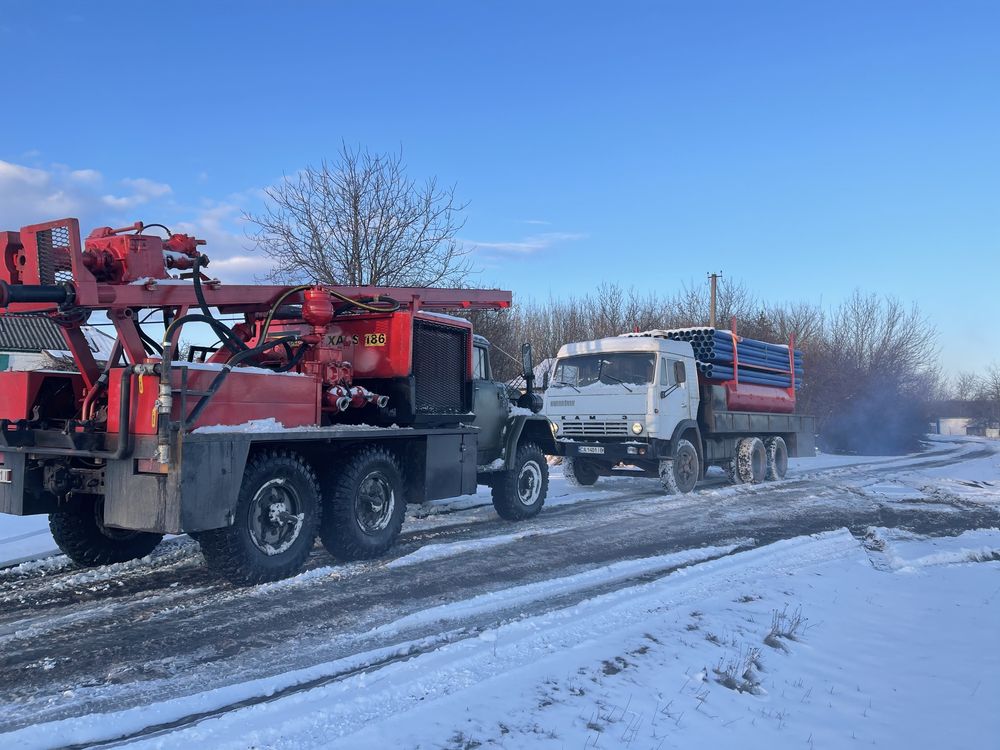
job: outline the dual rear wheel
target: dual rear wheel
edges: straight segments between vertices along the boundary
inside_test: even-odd
[[[395,456],[383,448],[368,446],[351,452],[319,475],[303,457],[291,451],[268,450],[257,453],[248,463],[240,490],[233,524],[225,528],[199,532],[198,539],[209,566],[234,583],[253,584],[286,578],[300,571],[313,548],[317,535],[331,555],[342,561],[369,559],[380,556],[391,547],[400,533],[405,510],[401,471]]]
[[[758,483],[768,480],[780,480],[786,476],[788,464],[788,454],[785,442],[780,436],[771,436],[766,438],[752,437],[741,438],[737,443],[736,453],[727,467],[727,472],[731,482],[735,484]]]

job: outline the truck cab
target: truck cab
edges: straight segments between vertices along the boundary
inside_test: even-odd
[[[490,356],[490,343],[483,337],[476,334],[473,338],[473,399],[474,419],[471,425],[477,428],[477,483],[491,487],[493,502],[498,515],[509,520],[519,520],[536,515],[543,505],[548,486],[548,467],[545,456],[556,451],[548,420],[541,414],[542,400],[533,390],[529,375],[526,379],[527,392],[523,394],[493,377]],[[532,373],[531,346],[526,345],[522,352],[525,375]]]
[[[659,460],[672,458],[674,445],[686,433],[697,451],[700,440],[697,423],[699,397],[696,365],[691,344],[659,338],[615,337],[565,345],[560,349],[544,401],[544,412],[549,419],[560,452],[567,460],[567,478],[577,484],[591,484],[601,475],[612,474],[621,463],[647,470],[648,475],[659,476]]]

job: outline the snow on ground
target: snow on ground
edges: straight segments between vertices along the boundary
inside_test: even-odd
[[[0,568],[49,557],[58,553],[57,547],[49,532],[46,515],[20,517],[0,514]],[[986,500],[1000,503],[1000,453],[988,459],[963,463],[960,475],[953,466],[943,467],[937,476],[948,477],[949,492],[961,497],[967,495],[977,503]],[[554,506],[579,502],[613,493],[625,495],[636,492],[658,493],[658,482],[647,478],[622,476],[603,480],[594,488],[576,488],[565,483],[560,466],[551,468],[552,481],[547,506]],[[450,524],[447,516],[455,512],[480,507],[490,509],[490,488],[480,487],[475,495],[439,500],[410,508],[404,530],[423,529]],[[908,458],[928,455],[924,453],[908,457],[818,455],[814,458],[790,459],[788,479],[792,479],[803,473],[853,467],[858,465],[897,462],[904,464]],[[283,428],[272,419],[248,423],[242,427],[264,431]],[[931,452],[953,450],[956,442],[937,437],[931,444]],[[224,428],[208,427],[199,431],[210,433]],[[971,451],[977,443],[964,439]],[[67,563],[64,557],[54,566],[61,567]],[[451,522],[463,523],[469,520],[465,517]],[[721,476],[717,472],[710,475],[717,479]]]
[[[963,562],[966,547],[1000,549],[1000,531],[929,541],[872,530],[899,563],[890,569],[869,558],[869,551],[844,530],[784,541],[745,552],[690,555],[687,566],[652,582],[620,589],[544,615],[519,619],[370,671],[356,671],[339,681],[211,718],[188,728],[133,743],[136,748],[456,748],[644,748],[737,747],[743,749],[875,747],[904,748],[980,748],[992,746],[1000,729],[1000,683],[994,678],[1000,662],[994,636],[1000,617],[1000,561]],[[264,685],[238,685],[141,710],[30,727],[0,738],[5,748],[27,748],[91,742],[117,731],[171,719],[178,711],[201,710],[283,687],[281,677]],[[461,621],[463,602],[424,615]],[[926,545],[931,544],[939,557],[930,565]],[[290,682],[317,676],[290,675]]]

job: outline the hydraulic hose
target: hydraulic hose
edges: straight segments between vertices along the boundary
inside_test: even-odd
[[[207,265],[208,260],[206,256],[201,255],[194,259],[193,268],[193,280],[195,295],[203,315],[209,318],[214,318],[207,303],[202,286],[200,269],[203,264]],[[229,336],[220,336],[221,343],[232,353],[235,354],[248,348],[244,342],[230,332]]]

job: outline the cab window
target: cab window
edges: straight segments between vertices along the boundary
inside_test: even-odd
[[[475,346],[473,357],[473,378],[477,380],[484,380],[489,379],[489,365],[486,347]]]

